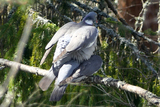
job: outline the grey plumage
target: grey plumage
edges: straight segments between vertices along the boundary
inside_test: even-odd
[[[50,72],[46,73],[46,75],[41,79],[39,83],[39,87],[44,91],[46,91],[54,80],[55,80],[58,75],[58,70],[55,69],[53,65],[52,66],[49,71]]]
[[[98,33],[98,32],[97,28],[93,26],[93,23],[96,22],[97,18],[96,20],[97,14],[95,12],[91,12],[87,14],[80,23],[70,22],[62,26],[55,34],[45,48],[46,50],[46,51],[40,63],[40,66],[44,62],[51,49],[56,42],[61,38],[61,37],[70,35],[68,36],[72,39],[69,42],[68,46],[66,46],[66,47],[62,53],[55,59],[54,59],[53,63],[57,62],[59,60],[63,59],[65,57],[69,56],[68,53],[71,53],[72,58],[80,61],[81,63],[84,60],[89,59],[95,49],[96,45],[96,40]],[[89,24],[85,21],[87,20],[90,20],[94,22],[90,24]],[[80,53],[81,57],[76,53]],[[86,51],[86,50],[90,50],[91,51]],[[83,52],[85,52],[84,56],[83,53]]]
[[[92,75],[94,73],[99,70],[102,64],[102,60],[100,56],[96,55],[94,55],[88,60],[87,60],[80,64],[77,62],[71,61],[68,63],[69,65],[66,64],[61,68],[60,73],[61,75],[58,76],[62,76],[60,81],[59,79],[58,81],[58,77],[55,84],[55,87],[51,95],[50,100],[51,101],[59,101],[62,97],[68,85],[68,83],[74,82],[78,82],[87,77]],[[69,74],[68,73],[64,73],[63,69],[64,70],[69,72]],[[72,77],[71,74],[72,73]],[[70,71],[73,71],[71,72]]]
[[[80,64],[80,66],[76,69],[75,70],[73,74],[73,75],[66,79],[62,81],[59,85],[60,86],[62,86],[72,82],[78,82],[87,77],[90,76],[100,69],[101,66],[103,61],[102,60],[100,56],[96,55],[92,55],[90,59],[85,61],[84,62]]]
[[[52,67],[47,74],[41,79],[39,83],[39,87],[44,91],[46,91],[49,87],[52,82],[56,77],[53,73]]]
[[[94,24],[93,23],[89,24],[85,21],[88,20],[90,20],[94,22],[96,21],[96,18],[97,14],[93,12],[91,12],[82,20],[83,21],[77,24],[80,25],[84,25],[80,27],[70,34],[71,35],[71,39],[69,43],[59,56],[53,61],[53,63],[57,62],[57,61],[62,59],[67,56],[71,56],[71,58],[79,61],[80,62],[81,62],[90,58],[94,51],[96,47],[97,46],[96,41],[98,35],[98,31],[96,27],[92,25]]]
[[[60,68],[58,76],[55,82],[55,86],[50,98],[50,101],[59,101],[63,95],[67,86],[68,85],[65,85],[59,86],[59,83],[64,80],[70,76],[71,76],[72,72],[73,74],[74,69],[75,69],[80,65],[77,61],[73,60],[70,61],[66,63]]]
[[[96,42],[98,31],[96,27],[92,26],[84,26],[80,28],[74,32],[72,37],[69,43],[64,50],[53,62],[54,63],[61,59],[67,55],[70,54],[70,56],[74,59],[80,61],[78,62],[83,62],[81,61],[86,60],[90,58],[90,57],[93,53],[96,47]]]
[[[52,101],[59,101],[61,99],[65,92],[67,85],[57,86],[59,85],[55,86],[53,91],[52,92],[51,96],[49,100]]]
[[[45,54],[44,54],[42,59],[41,60],[40,65],[42,65],[49,53],[55,43],[62,37],[66,34],[69,34],[73,32],[73,31],[68,29],[72,28],[70,29],[75,29],[81,26],[79,25],[78,27],[77,23],[73,22],[70,22],[64,25],[57,31],[49,42],[46,46],[45,48],[46,50]]]
[[[53,91],[50,98],[50,101],[57,101],[61,99],[64,93],[67,86],[67,84],[59,86],[60,82],[61,82],[72,75],[75,70],[76,69],[77,69],[80,64],[81,63],[90,58],[94,51],[96,46],[96,41],[98,33],[98,32],[97,28],[93,26],[93,24],[96,20],[96,18],[97,14],[94,12],[90,12],[90,13],[86,15],[80,23],[70,22],[61,27],[55,34],[45,48],[47,50],[46,51],[40,63],[41,64],[44,62],[47,56],[51,50],[53,46],[56,42],[58,42],[57,45],[54,55],[53,60],[53,64],[49,72],[43,77],[39,83],[40,88],[45,91],[45,89],[46,91],[54,79],[56,78],[54,90]]]
[[[55,79],[56,78],[57,78],[59,71],[59,70],[62,66],[64,63],[62,62],[67,62],[67,61],[72,59],[68,56],[68,57],[62,59],[64,60],[60,60],[58,61],[54,64],[52,66],[47,74],[41,79],[39,83],[39,87],[44,91],[46,91],[50,85]],[[61,37],[58,42],[57,45],[54,55],[53,60],[63,51],[66,46],[67,44],[68,46],[68,36],[64,37]]]
[[[102,64],[102,60],[100,56],[96,55],[92,55],[90,59],[86,61],[85,61],[80,65],[81,66],[77,68],[76,71],[72,76],[72,77],[77,78],[84,75],[85,76],[90,76],[97,71],[98,71]]]
[[[74,31],[68,29],[72,29],[75,28],[75,29],[80,26],[75,26],[78,24],[74,22],[70,22],[66,24],[61,27],[55,34],[50,41],[46,46],[45,48],[46,50],[52,47],[58,40],[60,38],[66,34],[69,34]]]
[[[58,75],[59,71],[59,70],[62,66],[64,63],[62,62],[67,62],[67,61],[72,59],[68,56],[68,57],[62,59],[64,60],[60,60],[53,64],[48,73],[41,79],[39,83],[39,87],[44,91],[46,91],[50,85],[55,79]],[[68,36],[64,36],[66,37],[61,37],[58,42],[57,45],[54,55],[53,60],[63,51],[66,46],[67,44],[68,46]],[[48,49],[49,50],[52,48]]]

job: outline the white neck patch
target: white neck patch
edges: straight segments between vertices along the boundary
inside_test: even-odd
[[[91,20],[85,20],[85,23],[91,25],[93,25],[93,21]]]

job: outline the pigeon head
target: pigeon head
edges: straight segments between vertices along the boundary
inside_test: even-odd
[[[94,25],[92,24],[96,23],[97,19],[97,13],[93,12],[89,12],[83,19],[82,22],[83,22],[88,25]]]

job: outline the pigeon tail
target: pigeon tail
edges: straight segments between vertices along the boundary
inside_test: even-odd
[[[61,99],[65,92],[67,85],[60,86],[56,85],[55,86],[55,87],[50,97],[50,101],[59,101]]]
[[[39,83],[39,87],[44,91],[46,91],[49,87],[55,78],[56,77],[53,72],[53,71],[52,67],[47,74],[41,79]]]

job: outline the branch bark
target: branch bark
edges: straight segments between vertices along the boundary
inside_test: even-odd
[[[125,91],[131,92],[138,95],[143,98],[145,99],[152,104],[158,106],[160,106],[160,97],[157,96],[151,92],[140,87],[129,84],[125,82],[121,81],[120,80],[107,77],[103,78],[98,76],[92,76],[85,79],[81,81],[83,81],[88,83],[97,84],[101,84],[106,86],[111,87],[117,88]],[[13,65],[19,69],[19,70],[24,71],[31,73],[33,73],[37,75],[44,76],[45,76],[45,74],[49,71],[47,70],[41,69],[37,67],[34,67],[27,65],[12,61],[11,61],[4,59],[0,58],[0,64],[1,66],[12,67]]]

